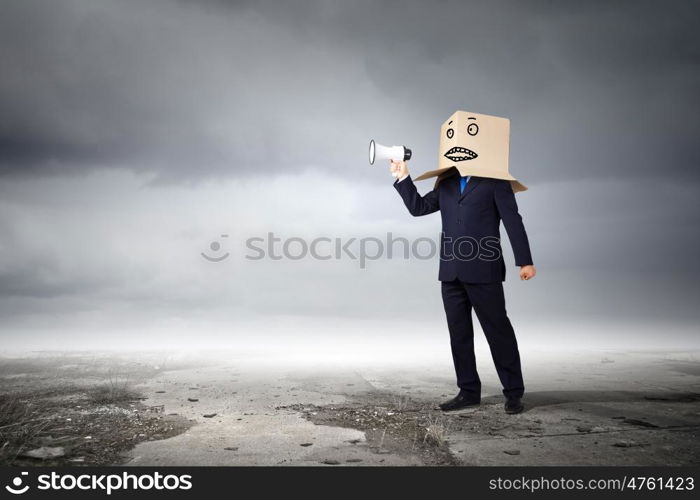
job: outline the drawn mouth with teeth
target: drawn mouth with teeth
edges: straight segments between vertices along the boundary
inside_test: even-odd
[[[452,161],[457,162],[474,159],[478,156],[478,154],[466,148],[460,147],[453,147],[443,155],[447,158]]]

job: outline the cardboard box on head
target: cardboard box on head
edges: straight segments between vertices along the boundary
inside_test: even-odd
[[[509,148],[510,120],[505,118],[463,111],[456,111],[441,125],[438,161],[438,168],[421,174],[416,180],[421,180],[441,175],[453,167],[457,169],[461,176],[472,176],[509,180],[514,192],[524,191],[528,188],[509,174]],[[437,178],[436,185],[440,182],[441,177]]]

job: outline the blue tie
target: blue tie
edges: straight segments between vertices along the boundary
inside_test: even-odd
[[[460,178],[460,193],[463,193],[466,186],[469,180],[470,176],[465,176]]]

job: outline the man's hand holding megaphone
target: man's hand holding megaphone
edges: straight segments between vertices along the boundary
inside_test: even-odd
[[[390,173],[399,181],[400,181],[407,177],[409,174],[406,162],[405,160],[390,159]]]

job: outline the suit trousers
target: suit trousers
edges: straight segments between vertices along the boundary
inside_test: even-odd
[[[502,282],[472,284],[456,281],[442,281],[442,296],[449,330],[453,360],[457,378],[457,384],[461,392],[480,400],[481,384],[476,365],[473,338],[472,308],[473,308],[485,334],[498,375],[503,388],[503,394],[507,397],[523,397],[524,386],[519,352],[515,333],[506,312],[504,295]]]

